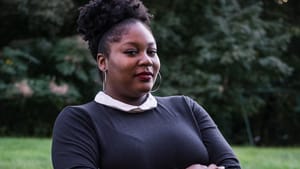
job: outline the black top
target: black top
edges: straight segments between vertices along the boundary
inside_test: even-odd
[[[93,101],[81,106],[71,106],[67,107],[61,112],[56,120],[53,133],[52,154],[52,158],[54,169],[70,169],[72,168],[89,169],[184,169],[193,164],[197,164],[208,165],[213,163],[219,166],[224,166],[228,169],[240,169],[239,163],[232,150],[221,134],[213,121],[205,110],[190,98],[182,96],[174,96],[172,97],[156,97],[158,104],[156,108],[138,113],[130,113],[121,111],[98,103]]]

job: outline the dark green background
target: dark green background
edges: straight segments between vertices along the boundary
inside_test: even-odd
[[[298,132],[300,128],[300,83],[299,79],[300,61],[299,51],[300,43],[300,0],[290,0],[286,3],[280,0],[175,0],[153,1],[147,0],[143,2],[155,16],[152,26],[158,45],[158,52],[162,65],[161,72],[163,79],[160,90],[153,95],[187,95],[198,101],[211,115],[216,122],[226,138],[233,144],[278,145],[299,145],[300,139]],[[101,89],[101,84],[95,64],[87,49],[85,44],[76,33],[76,20],[79,6],[87,2],[82,0],[54,0],[50,1],[32,0],[1,0],[0,5],[0,112],[0,136],[50,136],[54,119],[64,106],[72,104],[79,104],[93,99],[96,92]],[[58,94],[50,90],[50,84],[54,84],[59,87],[64,85],[68,85],[68,93]],[[16,86],[21,84],[28,87],[34,92],[30,95],[23,95]]]

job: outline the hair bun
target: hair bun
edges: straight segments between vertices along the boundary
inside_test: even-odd
[[[91,0],[89,3],[79,8],[80,13],[77,21],[78,27],[78,32],[82,35],[84,40],[88,42],[89,48],[95,60],[97,56],[97,50],[99,41],[105,33],[112,27],[116,24],[122,21],[130,18],[139,20],[145,24],[149,26],[152,15],[149,14],[147,9],[140,0]]]
[[[103,35],[107,31],[116,24],[126,19],[132,18],[139,20],[147,25],[150,25],[150,21],[152,17],[148,12],[147,8],[143,5],[141,1],[137,0],[90,0],[89,3],[79,8],[80,13],[77,21],[78,27],[78,32],[83,35],[83,39],[89,42],[89,47],[92,52],[96,47],[97,49],[97,44],[99,40]]]

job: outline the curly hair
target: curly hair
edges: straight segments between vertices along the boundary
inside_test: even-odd
[[[115,29],[116,25],[120,26],[121,25],[126,25],[134,20],[139,21],[149,27],[151,18],[152,20],[152,15],[148,13],[148,9],[144,6],[142,2],[138,0],[91,0],[89,3],[79,8],[80,13],[77,21],[78,25],[78,32],[82,35],[84,40],[88,41],[88,45],[92,55],[97,60],[97,53],[100,52],[108,55],[108,38],[112,41],[117,41],[122,33],[123,29]]]

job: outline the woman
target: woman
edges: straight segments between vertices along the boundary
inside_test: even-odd
[[[80,15],[78,21],[78,30],[88,42],[92,55],[96,59],[103,81],[103,90],[98,93],[93,101],[83,105],[66,107],[59,115],[55,123],[53,134],[52,157],[54,169],[69,169],[73,168],[88,169],[201,169],[207,168],[212,169],[222,168],[231,169],[239,169],[240,165],[231,148],[220,133],[215,124],[204,109],[191,99],[185,96],[155,97],[150,93],[159,73],[160,63],[157,53],[157,46],[149,25],[151,17],[147,12],[147,10],[139,0],[93,0],[80,9]]]

